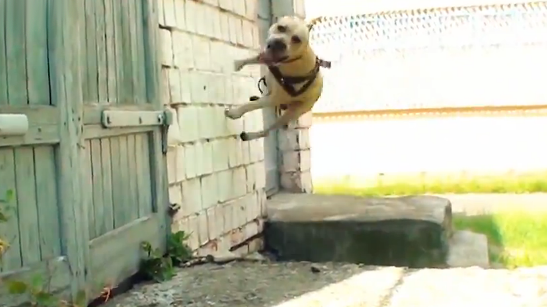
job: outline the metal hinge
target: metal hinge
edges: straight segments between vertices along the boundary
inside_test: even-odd
[[[168,131],[169,127],[173,122],[173,115],[169,110],[165,110],[163,115],[162,134],[162,152],[165,156],[168,150]]]
[[[162,153],[166,155],[168,146],[167,134],[169,126],[173,123],[173,115],[169,110],[159,111],[134,111],[112,110],[104,110],[102,113],[102,124],[104,128],[124,128],[133,127],[156,126],[161,126],[162,141]]]

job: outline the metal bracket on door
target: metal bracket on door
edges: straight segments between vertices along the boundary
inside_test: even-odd
[[[163,125],[165,120],[165,111],[133,111],[111,110],[104,110],[102,113],[102,125],[106,128],[123,128],[132,127],[155,126]]]
[[[164,113],[164,120],[162,126],[162,154],[166,154],[168,150],[168,131],[169,127],[173,122],[173,115],[169,110],[165,110]]]
[[[162,150],[163,154],[167,154],[167,134],[169,126],[173,123],[173,115],[169,110],[161,111],[134,111],[112,110],[104,110],[102,113],[102,124],[104,128],[125,128],[134,127],[157,126],[161,126],[162,142]]]

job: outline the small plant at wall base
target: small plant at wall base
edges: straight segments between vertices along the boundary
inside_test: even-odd
[[[159,248],[154,249],[149,242],[141,242],[141,249],[145,252],[145,256],[141,263],[140,272],[145,278],[160,282],[172,279],[175,274],[175,267],[186,262],[192,258],[192,251],[185,242],[186,242],[189,236],[183,231],[179,231],[168,236],[167,247],[167,251],[164,255]]]
[[[50,288],[51,275],[46,281],[42,275],[35,275],[29,282],[18,280],[6,280],[4,284],[8,287],[8,292],[13,295],[26,295],[29,299],[31,306],[38,307],[81,307],[86,306],[86,296],[84,292],[79,293],[75,303],[71,304],[63,300],[61,300],[51,293]],[[0,198],[0,223],[7,223],[10,218],[9,212],[14,210],[9,204],[14,198],[14,193],[12,190],[8,190],[3,198]],[[10,246],[9,240],[0,234],[0,267],[2,267],[2,263],[3,255],[9,250]]]

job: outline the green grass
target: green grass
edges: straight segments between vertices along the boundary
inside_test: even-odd
[[[529,212],[507,211],[493,214],[473,216],[454,216],[454,228],[461,230],[470,230],[474,232],[485,234],[488,238],[490,259],[491,263],[497,263],[508,268],[536,266],[539,265],[547,265],[547,212]]]
[[[452,193],[457,194],[480,193],[524,193],[547,192],[547,172],[535,172],[537,173],[513,174],[508,174],[493,176],[470,176],[460,175],[456,176],[422,175],[387,175],[377,176],[373,178],[362,178],[348,177],[333,179],[314,179],[314,189],[317,193],[326,194],[349,194],[367,196],[406,195],[430,193],[433,194],[448,194]]]
[[[363,180],[358,180],[354,178],[347,178],[335,180],[314,180],[314,192],[321,194],[340,194],[364,196],[408,195],[429,193],[436,194],[497,193],[520,193],[547,192],[547,173],[537,173],[514,176],[497,176],[465,178],[441,178],[400,176],[388,178],[384,176],[378,178]],[[490,258],[491,262],[509,268],[547,265],[547,212],[535,212],[505,211],[487,215],[469,216],[454,216],[454,225],[457,230],[468,230],[484,234],[488,237]]]

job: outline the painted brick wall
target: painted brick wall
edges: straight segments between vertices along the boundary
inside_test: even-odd
[[[162,76],[165,96],[164,101],[173,112],[175,120],[169,131],[168,173],[170,201],[180,205],[180,209],[174,217],[172,229],[185,231],[191,234],[189,245],[206,253],[212,250],[227,250],[262,231],[262,222],[260,217],[264,211],[265,197],[265,176],[263,139],[243,143],[238,136],[242,131],[256,131],[263,127],[262,111],[252,112],[235,121],[226,119],[223,112],[228,105],[247,103],[249,96],[259,94],[255,84],[260,76],[260,66],[248,67],[237,73],[233,72],[233,60],[256,53],[259,47],[259,32],[256,20],[256,0],[158,0],[162,62]]]

